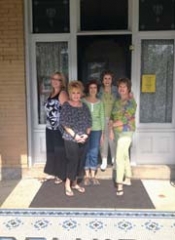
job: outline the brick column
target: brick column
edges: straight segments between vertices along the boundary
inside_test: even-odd
[[[3,169],[13,169],[17,172],[22,172],[21,168],[27,166],[27,133],[26,100],[25,71],[24,46],[24,21],[23,0],[1,0],[0,3],[0,144],[1,166],[2,170],[1,173],[3,178]]]

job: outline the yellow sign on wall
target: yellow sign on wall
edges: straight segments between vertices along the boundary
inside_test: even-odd
[[[152,93],[156,91],[156,75],[142,75],[142,92],[148,93]]]

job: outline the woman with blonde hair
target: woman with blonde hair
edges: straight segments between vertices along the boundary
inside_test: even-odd
[[[65,89],[66,89],[66,83],[64,75],[60,72],[56,72],[51,75],[51,82],[52,90],[45,104],[46,120],[46,163],[44,169],[44,173],[48,174],[47,175],[47,177],[42,181],[53,179],[55,180],[55,184],[58,184],[65,180],[65,153],[64,142],[62,138],[63,129],[61,128],[60,123],[60,113],[62,106],[68,99],[68,95]]]
[[[74,196],[73,189],[81,193],[85,193],[85,189],[78,184],[77,181],[83,170],[84,166],[84,161],[87,149],[87,143],[88,137],[90,133],[92,123],[91,119],[91,115],[87,106],[85,103],[81,102],[81,98],[83,95],[83,84],[79,81],[73,80],[68,85],[69,101],[64,104],[61,111],[60,119],[60,123],[64,129],[63,139],[64,139],[66,154],[66,159],[67,163],[66,168],[65,194],[68,196]]]

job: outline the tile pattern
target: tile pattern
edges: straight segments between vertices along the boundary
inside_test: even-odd
[[[34,240],[38,238],[48,240],[46,239],[63,240],[130,240],[175,240],[175,212],[165,211],[129,211],[107,210],[86,210],[78,209],[74,210],[44,209],[37,210],[33,209],[0,209],[0,224],[1,228],[0,235],[0,240],[4,237],[12,237],[17,240],[29,239]]]

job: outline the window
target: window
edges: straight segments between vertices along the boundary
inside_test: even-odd
[[[36,55],[37,75],[37,79],[38,101],[38,123],[41,124],[45,124],[45,117],[44,104],[46,99],[49,95],[51,91],[50,79],[50,75],[57,71],[63,72],[65,76],[68,80],[68,46],[67,42],[37,42],[36,45]]]
[[[107,35],[109,36],[104,35],[98,36],[99,35],[93,36],[78,36],[78,79],[82,80],[85,84],[91,78],[101,79],[100,78],[102,71],[109,69],[114,72],[116,79],[120,77],[126,76],[130,78],[131,66],[131,52],[129,49],[131,42],[131,35]]]
[[[175,28],[175,1],[173,0],[140,0],[139,3],[139,30],[147,31],[148,30],[174,30]]]
[[[128,0],[81,0],[80,4],[81,28],[82,31],[109,30],[126,30],[128,27]]]
[[[32,1],[33,15],[33,33],[67,33],[70,31],[69,28],[69,0],[34,0]]]
[[[141,47],[142,54],[141,55],[141,79],[140,108],[140,123],[172,123],[172,115],[173,83],[174,51],[174,40],[142,40]],[[155,91],[151,92],[143,92],[143,83],[142,76],[150,75],[154,76],[155,80]]]

